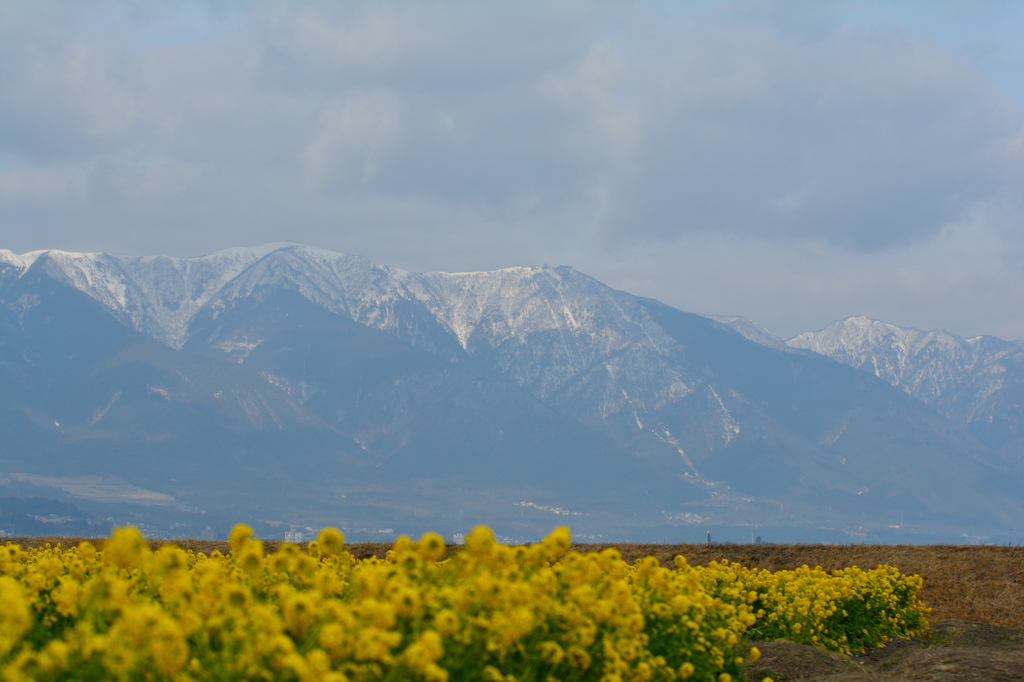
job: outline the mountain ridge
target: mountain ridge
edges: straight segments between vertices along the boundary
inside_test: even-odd
[[[19,256],[0,250],[0,317],[2,321],[0,415],[12,437],[0,447],[2,470],[38,475],[66,460],[82,475],[119,475],[134,485],[188,500],[227,516],[252,513],[247,496],[262,490],[262,507],[290,523],[312,523],[316,513],[298,501],[305,498],[351,528],[412,527],[431,517],[438,529],[459,527],[465,508],[522,536],[543,527],[555,509],[574,510],[586,534],[635,538],[651,529],[730,524],[790,525],[849,538],[894,531],[879,519],[902,514],[926,534],[950,524],[995,533],[1024,498],[1007,462],[888,382],[804,349],[784,346],[765,328],[740,318],[710,319],[613,289],[572,268],[527,266],[474,273],[412,273],[354,256],[282,242],[257,249],[232,249],[191,259],[38,252]],[[96,352],[64,376],[50,372],[73,347],[59,344],[53,334],[69,335]],[[204,466],[219,473],[216,482],[200,476]]]
[[[819,353],[849,366],[869,372],[933,407],[996,450],[1024,436],[1024,341],[1004,341],[992,336],[979,336],[966,339],[942,330],[925,331],[905,328],[860,316],[837,322],[818,332],[806,332],[787,341],[787,345]]]

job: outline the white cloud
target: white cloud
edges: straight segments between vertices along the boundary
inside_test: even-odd
[[[640,115],[637,104],[625,84],[634,74],[629,72],[627,61],[619,45],[600,35],[584,56],[565,73],[559,74],[553,73],[545,74],[541,80],[543,93],[559,106],[582,118],[583,126],[569,131],[569,140],[573,154],[591,164],[595,161],[632,166],[632,156],[641,135]]]
[[[71,201],[78,202],[87,197],[88,169],[72,167],[48,167],[41,169],[21,169],[0,173],[0,203],[11,205],[26,204],[26,205],[57,204]]]
[[[97,162],[88,175],[89,196],[101,201],[109,200],[133,203],[164,199],[178,199],[199,187],[211,169],[205,164],[183,162],[173,159],[155,158],[151,157],[139,159],[120,159],[104,158]]]
[[[981,205],[967,218],[951,223],[926,240],[870,253],[849,250],[815,238],[766,239],[754,236],[737,238],[715,233],[689,234],[656,247],[643,243],[610,257],[597,254],[591,272],[610,284],[636,293],[658,298],[685,310],[713,314],[739,314],[761,322],[786,337],[808,330],[818,329],[847,316],[864,315],[903,326],[927,329],[942,328],[966,336],[986,333],[1008,338],[1024,338],[1024,239],[1024,212],[1004,205]]]
[[[331,19],[325,20],[324,7],[300,9],[296,14],[289,8],[282,10],[264,10],[262,14],[264,30],[271,44],[302,61],[315,63],[321,67],[334,70],[351,65],[374,69],[391,67],[423,40],[423,33],[412,23],[405,21],[387,6],[377,7],[353,5],[336,12],[327,11]]]
[[[399,143],[402,132],[401,101],[393,92],[356,93],[342,100],[330,101],[321,115],[321,125],[316,137],[302,153],[303,166],[311,182],[318,186],[324,185],[332,175],[340,175],[343,182],[368,182],[376,176],[389,153],[393,152]]]

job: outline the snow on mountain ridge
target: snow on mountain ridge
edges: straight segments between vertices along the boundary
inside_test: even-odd
[[[28,268],[27,266],[21,257],[11,251],[4,249],[0,249],[0,263],[10,265],[22,269]]]
[[[260,287],[287,286],[293,287],[305,298],[336,314],[344,314],[363,324],[381,329],[389,329],[394,326],[393,309],[394,302],[411,298],[403,286],[387,269],[362,257],[297,245],[275,250],[232,279],[221,291],[216,305],[222,307],[230,300],[250,296]]]
[[[569,267],[552,268],[535,266],[469,273],[426,273],[409,277],[409,289],[454,336],[469,354],[487,359],[507,376],[539,397],[567,405],[575,401],[592,406],[591,419],[617,412],[628,406],[644,412],[688,395],[694,388],[665,358],[679,347],[647,314],[634,296],[612,289]],[[642,395],[629,395],[621,386],[638,382],[646,388]]]
[[[615,290],[571,268],[524,267],[482,272],[456,273],[432,272],[413,277],[410,288],[459,339],[469,351],[481,343],[496,346],[511,340],[524,344],[531,335],[552,332],[590,339],[599,354],[615,352],[638,340],[663,348],[674,343],[654,324],[636,314],[636,299],[632,295]]]
[[[415,273],[376,264],[364,258],[296,245],[270,253],[232,279],[208,305],[214,314],[269,289],[288,288],[329,311],[386,332],[454,360],[460,351],[478,358],[544,400],[558,394],[566,402],[586,392],[591,416],[614,412],[629,404],[640,411],[682,398],[694,390],[665,357],[679,348],[647,314],[634,296],[614,290],[572,269],[522,266],[492,271],[460,273]],[[226,349],[254,339],[211,337],[208,341]],[[646,386],[643,395],[625,395],[621,385],[634,380]]]
[[[85,293],[101,304],[124,323],[174,348],[180,348],[187,339],[188,326],[195,314],[228,282],[250,265],[266,255],[290,245],[279,243],[251,249],[236,247],[198,257],[180,258],[169,256],[130,256],[102,253],[83,253],[55,250],[39,250],[6,259],[21,265],[25,272],[38,262],[50,276]]]
[[[643,331],[623,309],[634,299],[628,294],[617,292],[572,269],[522,266],[492,271],[453,273],[414,273],[375,264],[362,257],[291,243],[276,243],[254,248],[236,247],[197,257],[143,256],[40,250],[19,256],[6,250],[0,258],[23,271],[41,259],[50,275],[92,297],[132,327],[178,349],[187,339],[187,327],[200,308],[213,303],[222,307],[227,300],[248,296],[262,286],[290,285],[309,300],[369,326],[387,329],[395,325],[393,305],[402,300],[423,303],[468,351],[475,344],[499,345],[513,339],[522,344],[531,334],[553,332],[589,335],[604,355],[620,349],[637,333],[653,341],[658,332],[654,325]],[[656,345],[671,343],[663,334]]]
[[[193,315],[230,279],[256,259],[256,255],[247,251],[231,250],[202,257],[181,259],[165,256],[133,257],[101,254],[90,260],[47,253],[47,270],[57,270],[71,285],[89,295],[139,331],[175,348],[180,348],[187,338],[187,329]]]
[[[893,385],[898,386],[926,402],[936,399],[946,390],[960,383],[964,374],[972,371],[979,360],[973,346],[962,339],[947,332],[939,330],[926,331],[902,328],[883,322],[860,316],[840,321],[818,332],[808,332],[797,336],[787,342],[788,346],[811,350],[853,367],[864,369],[870,366],[872,373]]]
[[[478,358],[538,397],[567,407],[584,419],[601,421],[623,411],[633,414],[639,429],[644,429],[650,413],[706,387],[704,378],[684,376],[675,360],[682,348],[652,319],[641,301],[568,267],[521,266],[492,271],[452,273],[412,273],[374,263],[362,257],[291,243],[278,243],[255,248],[233,248],[198,257],[127,256],[46,251],[31,254],[33,262],[41,260],[48,273],[91,296],[129,326],[178,349],[189,339],[190,324],[204,310],[215,318],[230,306],[269,289],[290,289],[325,309],[455,360],[460,351]],[[214,324],[206,342],[243,362],[258,338],[220,338]],[[10,260],[27,261],[11,254]]]
[[[55,250],[49,250],[44,252],[34,252],[25,255],[31,258],[30,267],[40,262],[45,271],[58,280],[88,294],[112,311],[122,315],[127,313],[127,292],[128,286],[114,264],[112,257],[101,253],[77,253]],[[28,263],[30,258],[22,257]]]
[[[411,289],[457,337],[465,349],[470,350],[471,344],[482,341],[475,332],[481,323],[488,323],[486,342],[495,345],[509,338],[523,343],[530,334],[547,331],[593,332],[593,305],[577,306],[577,316],[570,309],[561,275],[548,268],[532,267],[517,267],[485,272],[451,273],[435,272],[425,273],[410,280],[414,285]],[[556,296],[562,305],[557,308],[550,303]]]
[[[329,311],[456,362],[468,355],[540,398],[587,423],[635,423],[638,431],[657,435],[668,428],[654,414],[694,393],[709,405],[720,407],[706,427],[710,438],[726,445],[735,435],[736,422],[729,412],[745,398],[719,390],[710,377],[681,361],[687,351],[656,322],[649,302],[609,287],[569,267],[521,266],[492,271],[415,273],[376,264],[362,257],[291,243],[277,243],[254,248],[232,248],[193,258],[40,251],[20,255],[0,250],[0,275],[5,283],[35,267],[89,295],[126,324],[174,348],[182,348],[191,333],[203,330],[202,342],[242,362],[261,341],[249,331],[215,322],[221,313],[247,299],[285,288]],[[1024,427],[1012,388],[1024,377],[1024,346],[985,336],[964,340],[946,332],[904,329],[860,316],[784,341],[765,327],[740,317],[708,316],[750,340],[778,350],[805,348],[876,375],[966,426],[994,420],[987,442],[997,447]]]
[[[801,334],[787,342],[791,347],[811,350],[853,367],[870,372],[928,404],[995,448],[1024,435],[1024,420],[1018,396],[1024,389],[1024,343],[983,336],[965,339],[941,330],[926,331],[902,328],[864,317],[856,317],[838,322],[820,331]]]
[[[652,320],[636,297],[612,289],[571,268],[521,266],[492,271],[455,273],[414,273],[375,264],[364,258],[292,243],[278,243],[255,248],[233,248],[194,258],[155,256],[136,257],[51,251],[33,252],[32,261],[41,259],[48,273],[92,297],[128,325],[177,349],[189,339],[189,325],[203,309],[215,316],[238,300],[257,295],[266,288],[289,288],[327,310],[455,359],[458,349],[482,359],[540,398],[557,394],[566,402],[585,394],[598,413],[609,414],[629,405],[640,414],[693,392],[696,380],[681,376],[666,357],[678,351],[678,345]],[[254,343],[253,339],[218,338],[209,342],[225,348]],[[642,394],[623,391],[622,385],[635,381],[646,387]],[[10,260],[26,261],[11,254]]]

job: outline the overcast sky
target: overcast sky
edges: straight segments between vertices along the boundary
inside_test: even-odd
[[[295,240],[414,270],[479,270],[526,264],[569,264],[617,288],[656,298],[691,312],[746,315],[787,337],[861,313],[903,326],[1024,339],[1024,21],[1024,3],[594,3],[374,3],[24,3],[0,2],[0,246],[19,253],[42,248],[192,256],[231,246]]]

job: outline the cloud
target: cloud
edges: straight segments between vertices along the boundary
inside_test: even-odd
[[[404,19],[391,8],[386,6],[374,8],[364,5],[352,5],[347,7],[302,8],[296,13],[288,9],[263,9],[260,24],[268,45],[289,56],[300,70],[305,71],[310,67],[332,71],[344,70],[351,67],[379,71],[391,69],[419,44],[423,43],[424,34],[416,24]]]
[[[138,160],[127,158],[103,158],[95,164],[88,175],[87,186],[90,197],[98,201],[111,201],[132,203],[185,197],[202,183],[208,168],[199,163],[188,163],[173,159],[165,159],[148,156]]]
[[[338,176],[337,181],[344,184],[368,182],[376,176],[387,155],[398,145],[402,131],[400,100],[392,92],[358,93],[341,101],[331,101],[321,114],[321,126],[315,138],[303,151],[303,167],[312,183],[320,185],[328,181],[329,176]]]
[[[8,205],[34,205],[73,202],[79,202],[86,199],[89,175],[88,169],[82,168],[66,167],[64,168],[22,169],[16,171],[0,173],[0,203]]]
[[[870,253],[846,249],[817,238],[766,238],[755,236],[733,237],[714,233],[688,234],[658,247],[642,243],[608,258],[595,257],[590,272],[602,280],[629,291],[658,298],[685,310],[711,314],[737,314],[762,322],[786,338],[807,330],[816,330],[847,316],[864,315],[902,326],[924,329],[943,328],[966,337],[986,333],[1006,338],[1024,339],[1024,243],[1020,238],[1024,215],[1003,205],[986,205],[927,239]]]
[[[76,249],[193,254],[233,245],[292,238],[416,269],[473,269],[544,261],[568,263],[691,309],[722,313],[747,311],[785,331],[858,312],[931,310],[937,325],[1010,329],[1021,316],[998,291],[1017,291],[1024,255],[1011,247],[1024,224],[1024,118],[1020,104],[980,71],[976,47],[959,51],[933,27],[914,33],[914,20],[835,5],[664,4],[255,4],[62,5],[5,3],[0,12],[0,241],[17,252],[48,246]],[[977,255],[957,270],[955,251]],[[887,287],[897,302],[886,304],[880,291]],[[995,39],[1015,34],[1000,26]]]
[[[843,31],[814,42],[795,44],[764,28],[719,28],[709,40],[702,26],[678,26],[677,41],[655,41],[628,71],[628,91],[620,96],[648,114],[638,135],[642,173],[624,172],[616,176],[615,213],[609,231],[667,238],[689,231],[729,231],[737,234],[796,237],[817,236],[834,243],[868,251],[928,236],[973,208],[974,204],[1009,186],[1012,168],[1021,166],[1022,157],[1008,145],[1021,129],[1020,111],[982,79],[943,51]]]
[[[627,57],[621,47],[605,37],[599,37],[584,56],[564,74],[548,73],[541,80],[542,91],[556,104],[581,119],[582,126],[569,132],[566,141],[573,157],[581,161],[600,164],[615,164],[621,172],[636,172],[634,156],[641,134],[641,116],[637,99],[625,88],[631,76]]]

